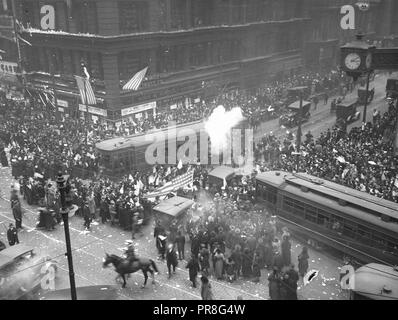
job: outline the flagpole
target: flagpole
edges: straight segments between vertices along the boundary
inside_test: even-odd
[[[51,65],[52,67],[51,69],[52,73],[51,77],[52,75],[52,84],[54,96],[55,104],[56,111],[55,109],[56,114],[58,112],[59,112],[57,108],[58,108],[58,102],[56,90],[55,83],[55,78],[54,69],[55,69],[54,65],[54,61],[53,60]]]
[[[86,85],[86,81],[84,81],[84,87],[85,101],[86,113],[84,113],[84,120],[86,133],[85,136],[85,141],[86,147],[88,143],[88,139],[87,122],[88,109],[87,92]],[[88,79],[87,77],[87,81],[89,81]]]
[[[20,45],[19,40],[17,26],[16,12],[15,1],[11,1],[12,14],[13,22],[13,28],[17,47],[18,59],[18,63],[19,67],[22,77],[23,94],[25,98],[26,88],[26,81],[22,63],[22,54]]]

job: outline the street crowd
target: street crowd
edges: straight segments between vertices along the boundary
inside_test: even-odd
[[[397,158],[394,154],[392,138],[397,117],[397,110],[392,102],[387,111],[382,115],[376,113],[372,121],[361,127],[354,127],[348,133],[337,128],[329,129],[316,138],[309,131],[305,136],[305,140],[301,147],[301,154],[299,164],[299,171],[344,185],[390,201],[398,202],[398,177]],[[294,136],[290,133],[283,139],[278,139],[272,134],[263,137],[256,147],[255,153],[259,171],[276,170],[281,170],[292,172],[297,170],[297,156],[294,152],[296,149]]]
[[[234,178],[227,186],[217,186],[210,183],[208,177],[208,169],[200,165],[180,165],[165,167],[157,165],[147,171],[132,172],[116,182],[96,174],[90,181],[75,177],[69,178],[70,190],[67,196],[68,206],[73,207],[76,215],[83,218],[85,227],[88,231],[95,220],[132,231],[132,240],[149,220],[153,207],[162,200],[147,198],[147,194],[190,169],[194,169],[194,181],[190,188],[179,192],[194,199],[195,205],[189,210],[185,224],[164,226],[158,221],[155,226],[154,235],[160,258],[166,260],[171,277],[171,266],[175,266],[177,259],[185,259],[185,242],[189,237],[191,255],[186,266],[189,270],[192,285],[196,288],[196,278],[200,270],[203,276],[202,283],[207,289],[203,295],[210,297],[208,277],[212,276],[221,281],[235,282],[241,278],[259,282],[262,269],[273,270],[268,278],[271,299],[297,299],[297,284],[300,276],[304,276],[308,268],[308,253],[305,247],[297,259],[291,257],[291,242],[289,230],[284,229],[282,235],[277,232],[274,217],[261,207],[255,204],[255,173]],[[0,115],[3,119],[0,126],[0,159],[2,166],[9,166],[5,148],[9,148],[13,177],[20,180],[20,191],[29,204],[40,205],[40,218],[37,226],[52,230],[56,224],[61,222],[59,197],[54,180],[58,172],[68,173],[74,167],[98,172],[99,159],[95,152],[94,143],[110,136],[131,134],[148,130],[155,127],[163,127],[173,120],[179,123],[201,120],[210,114],[213,108],[222,103],[227,110],[239,105],[252,124],[269,119],[287,97],[286,88],[304,85],[311,87],[308,96],[323,93],[327,90],[340,89],[343,94],[353,87],[337,70],[325,74],[310,73],[267,84],[253,93],[234,92],[221,95],[212,101],[199,104],[194,110],[181,107],[159,114],[154,119],[146,118],[114,128],[70,118],[58,119],[54,112],[32,97],[29,101],[13,101],[0,96]],[[300,162],[299,170],[393,201],[398,201],[398,187],[394,185],[397,173],[392,150],[391,135],[397,114],[391,106],[387,112],[361,128],[355,128],[347,134],[338,130],[328,131],[316,139],[309,133],[302,147],[303,156]],[[256,147],[257,171],[276,170],[296,171],[295,147],[291,136],[282,141],[271,135],[264,137]],[[14,189],[12,207],[16,223],[16,230],[23,226],[18,210],[19,201]]]

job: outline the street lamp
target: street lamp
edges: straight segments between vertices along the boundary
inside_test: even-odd
[[[68,215],[69,211],[66,205],[66,195],[68,186],[67,185],[64,177],[61,172],[59,172],[56,180],[61,200],[61,213],[64,225],[65,237],[67,253],[66,254],[68,261],[69,275],[71,291],[71,300],[77,300],[75,280],[73,267],[72,252],[71,247],[69,230]]]
[[[298,94],[300,100],[298,116],[298,120],[297,141],[297,149],[296,156],[297,154],[296,163],[296,172],[300,171],[299,170],[299,162],[301,153],[300,150],[301,146],[302,126],[301,128],[303,114],[302,116],[303,98],[304,90],[308,89],[308,87],[306,86],[300,86],[287,89],[291,92],[299,93]]]

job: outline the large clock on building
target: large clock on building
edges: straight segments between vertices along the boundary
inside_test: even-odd
[[[362,36],[358,35],[356,40],[341,47],[341,66],[343,70],[350,74],[360,75],[372,71],[372,62],[373,52],[375,47],[369,44],[362,40]]]

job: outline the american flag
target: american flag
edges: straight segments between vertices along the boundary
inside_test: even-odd
[[[123,87],[123,90],[138,90],[138,89],[142,82],[145,77],[148,67],[145,67],[145,68],[136,73]]]
[[[154,198],[159,196],[163,196],[168,194],[190,184],[193,184],[193,178],[194,170],[189,170],[189,171],[175,178],[168,183],[157,189],[153,192],[149,194],[146,195],[147,198]]]
[[[86,104],[86,96],[87,98],[87,104],[94,105],[96,104],[96,99],[93,90],[89,81],[90,80],[79,76],[75,76],[78,88],[80,92],[81,100],[83,104]]]

